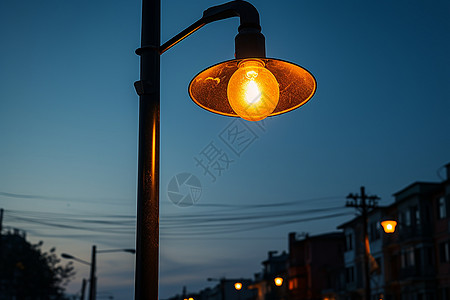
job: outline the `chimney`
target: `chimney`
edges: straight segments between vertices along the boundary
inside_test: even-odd
[[[289,245],[295,244],[294,243],[296,240],[296,232],[290,232],[289,235]]]

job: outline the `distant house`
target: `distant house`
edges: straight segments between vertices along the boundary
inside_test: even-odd
[[[395,234],[385,236],[385,258],[388,263],[388,267],[386,271],[386,299],[415,299],[416,296],[422,299],[435,299],[436,295],[436,266],[434,256],[434,247],[433,228],[434,218],[432,212],[433,195],[440,189],[440,184],[434,183],[416,182],[394,194],[395,198],[395,202],[391,208],[391,212],[398,221],[398,227]]]
[[[305,299],[332,299],[336,297],[335,292],[335,287],[343,284],[342,271],[344,264],[343,260],[344,244],[345,243],[344,234],[340,232],[329,233],[313,236],[305,236],[298,239],[295,232],[289,234],[289,252],[287,284],[287,289],[288,299],[296,300]]]
[[[440,182],[415,182],[394,194],[395,202],[387,207],[379,207],[372,210],[368,215],[368,233],[370,248],[370,271],[371,293],[373,299],[400,300],[450,300],[450,164],[446,165],[447,179]],[[344,289],[336,285],[337,299],[363,299],[364,291],[364,242],[362,230],[363,221],[361,217],[357,217],[337,227],[343,230],[345,236],[344,271],[346,284]],[[385,219],[395,219],[398,223],[397,228],[393,234],[385,234],[378,224]]]
[[[440,190],[433,195],[432,204],[432,213],[434,216],[434,249],[435,249],[434,253],[436,264],[436,276],[439,300],[450,299],[450,164],[446,164],[446,174],[447,172],[446,180],[442,182]]]
[[[279,300],[286,299],[286,279],[288,267],[288,259],[289,257],[287,253],[283,251],[281,254],[277,255],[277,251],[268,251],[268,258],[262,262],[263,268],[262,272],[255,274],[254,283],[249,286],[250,289],[254,290],[256,295],[255,300]],[[279,287],[275,283],[275,278],[282,278],[283,281]]]
[[[358,216],[350,221],[338,226],[338,228],[343,230],[345,238],[344,265],[344,287],[340,286],[337,287],[339,296],[338,299],[352,300],[357,299],[363,299],[364,291],[364,256],[365,250],[364,246],[363,223],[362,217]],[[368,236],[370,248],[369,265],[369,269],[371,288],[371,294],[374,299],[383,299],[384,289],[384,269],[385,262],[383,254],[382,232],[380,221],[383,217],[385,207],[377,207],[368,213]]]

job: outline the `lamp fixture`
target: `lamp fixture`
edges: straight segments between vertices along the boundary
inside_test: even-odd
[[[394,220],[385,220],[380,223],[383,228],[383,229],[385,233],[394,233],[396,228],[397,222]]]
[[[158,48],[160,55],[208,23],[236,16],[240,17],[240,24],[235,40],[235,58],[212,66],[198,73],[191,81],[188,89],[191,99],[199,106],[211,112],[226,116],[239,117],[251,121],[258,121],[270,116],[278,115],[298,108],[310,100],[316,91],[316,81],[313,75],[305,69],[293,63],[273,58],[267,58],[265,51],[265,38],[261,31],[259,20],[259,15],[255,7],[246,1],[236,0],[224,4],[212,7],[204,11],[203,17],[162,45]],[[140,48],[138,54],[146,48]]]
[[[134,83],[139,99],[139,130],[137,192],[135,300],[158,300],[159,232],[160,129],[160,55],[208,23],[233,17],[240,17],[240,24],[235,41],[235,58],[215,65],[199,73],[189,84],[189,95],[196,104],[209,111],[226,116],[239,117],[252,121],[256,121],[293,110],[308,102],[316,91],[316,81],[312,74],[298,65],[281,60],[266,57],[265,48],[265,39],[261,31],[258,12],[254,6],[244,0],[236,0],[204,10],[201,18],[162,45],[160,44],[161,26],[161,0],[142,0],[142,16],[141,47],[135,51],[140,57],[140,80]]]
[[[274,280],[275,285],[278,286],[282,286],[283,282],[283,278],[281,277],[276,277]]]

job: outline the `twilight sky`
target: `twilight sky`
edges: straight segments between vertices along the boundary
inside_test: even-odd
[[[161,56],[161,228],[160,297],[166,298],[180,292],[185,284],[190,292],[212,284],[205,281],[209,277],[250,277],[258,271],[269,250],[286,250],[287,234],[292,231],[314,234],[335,230],[336,226],[352,217],[353,209],[344,208],[346,195],[364,185],[368,193],[380,196],[382,206],[391,203],[393,193],[416,181],[440,181],[439,169],[450,160],[450,3],[446,1],[379,1],[372,3],[361,1],[271,1],[252,1],[259,12],[268,55],[299,64],[313,73],[318,83],[317,93],[308,104],[292,112],[256,123],[215,115],[196,106],[189,98],[187,88],[191,79],[206,67],[232,58],[239,19],[235,18],[209,24]],[[56,246],[58,253],[66,252],[89,261],[91,245],[96,244],[99,250],[133,248],[136,199],[138,99],[132,83],[139,79],[139,58],[133,52],[140,44],[140,1],[1,0],[0,5],[0,207],[5,209],[4,226],[25,229],[31,242],[43,240],[45,249]],[[127,253],[98,254],[98,296],[124,300],[133,298],[134,257]],[[224,2],[167,0],[162,3],[162,43],[201,17],[203,10]],[[201,198],[191,207],[178,207],[168,197],[169,181],[181,172],[194,175],[201,184]],[[214,178],[195,163],[213,145],[230,159],[228,168]],[[250,140],[243,151],[234,152],[224,138],[224,132],[231,128],[245,129]],[[67,289],[72,293],[80,292],[82,278],[88,278],[88,267],[76,262],[77,275]]]

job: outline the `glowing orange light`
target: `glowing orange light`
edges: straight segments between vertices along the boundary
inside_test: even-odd
[[[279,85],[274,75],[269,70],[264,67],[264,63],[260,60],[254,59],[249,60],[244,60],[239,63],[238,69],[231,77],[228,83],[227,92],[228,101],[234,112],[242,118],[249,121],[258,121],[263,119],[270,115],[275,109],[279,100]]]
[[[242,288],[242,283],[238,282],[237,281],[234,285],[235,289],[237,290],[241,290]]]
[[[283,283],[283,278],[279,277],[276,277],[274,280],[275,285],[277,286],[281,286]]]
[[[386,234],[387,233],[394,233],[396,228],[397,222],[393,220],[385,220],[387,221],[382,221],[381,224]]]

